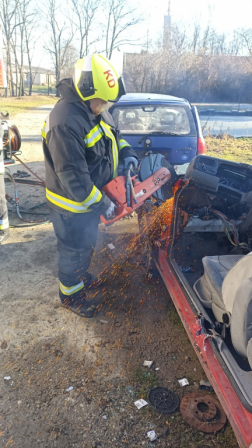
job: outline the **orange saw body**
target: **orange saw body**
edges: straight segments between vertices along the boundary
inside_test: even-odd
[[[106,225],[110,225],[122,218],[130,214],[137,209],[161,187],[170,180],[171,176],[169,169],[165,167],[161,167],[144,181],[140,182],[137,175],[132,177],[131,178],[132,185],[130,197],[130,206],[127,205],[126,190],[126,183],[127,179],[126,176],[119,176],[111,181],[101,189],[116,205],[115,214],[111,220],[106,220],[104,216],[101,216],[101,221]]]

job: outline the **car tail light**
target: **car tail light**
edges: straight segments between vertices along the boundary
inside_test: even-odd
[[[198,138],[198,149],[197,153],[198,155],[202,155],[206,154],[207,150],[205,139],[203,137],[199,137],[201,138]]]

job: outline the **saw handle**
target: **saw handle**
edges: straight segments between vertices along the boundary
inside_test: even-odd
[[[130,207],[131,207],[131,172],[133,169],[133,164],[131,163],[130,162],[126,170],[126,198],[127,206]]]

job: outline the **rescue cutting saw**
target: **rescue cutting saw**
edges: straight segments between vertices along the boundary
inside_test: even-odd
[[[106,225],[110,225],[122,218],[125,217],[143,205],[145,201],[150,200],[151,196],[155,198],[154,203],[164,202],[168,197],[177,176],[173,167],[162,154],[154,154],[150,151],[143,159],[139,166],[138,174],[133,173],[133,165],[131,164],[124,170],[124,174],[115,178],[102,188],[102,190],[116,205],[115,213],[111,220],[107,220],[102,214],[101,221]],[[164,184],[166,186],[165,193],[163,189]]]

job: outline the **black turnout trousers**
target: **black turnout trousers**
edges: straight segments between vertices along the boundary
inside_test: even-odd
[[[79,290],[85,288],[85,283],[81,289],[80,284],[85,276],[88,270],[97,240],[98,227],[100,219],[100,215],[92,212],[75,214],[68,215],[70,214],[59,213],[50,207],[50,214],[57,240],[57,246],[59,257],[59,268],[58,275],[60,283],[60,289],[62,293],[68,295],[78,292],[78,284],[79,286]],[[75,290],[71,289],[76,286]]]

